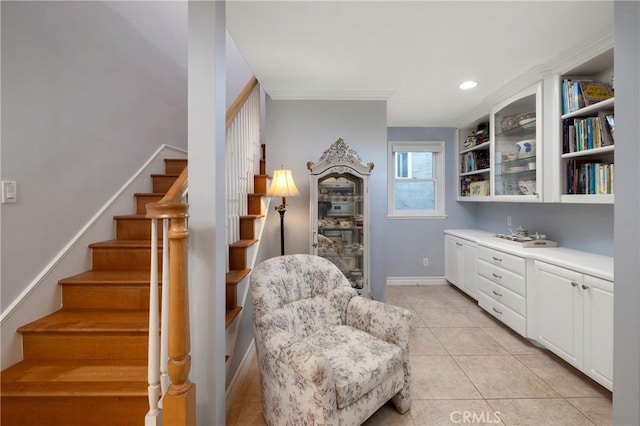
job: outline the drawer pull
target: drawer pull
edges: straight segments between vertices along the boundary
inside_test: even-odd
[[[502,294],[497,292],[498,291],[493,290],[493,292],[492,290],[493,294],[499,297],[500,297],[504,296]]]
[[[493,260],[498,262],[502,262],[502,259],[500,258],[498,258],[494,256],[492,258]]]
[[[492,273],[493,277],[500,279],[502,279],[502,276],[498,275],[494,273]]]
[[[493,311],[500,315],[502,315],[502,312],[495,308],[495,307],[491,308],[493,309]]]
[[[582,284],[582,289],[584,290],[586,290],[590,287],[584,284]]]
[[[574,287],[578,286],[578,283],[574,282],[576,281],[571,281],[571,285]]]

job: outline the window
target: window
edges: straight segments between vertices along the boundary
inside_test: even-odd
[[[407,218],[419,217],[424,218],[445,218],[444,199],[444,142],[389,142],[388,213],[390,217]]]

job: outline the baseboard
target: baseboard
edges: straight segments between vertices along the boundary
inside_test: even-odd
[[[386,284],[388,286],[417,286],[440,285],[444,285],[449,284],[444,277],[387,277]]]
[[[247,350],[228,387],[226,391],[226,411],[228,412],[231,407],[231,405],[236,396],[243,381],[256,354],[255,339],[253,339]]]
[[[133,198],[126,198],[136,192],[148,192],[150,171],[157,172],[165,157],[174,156],[186,156],[186,150],[163,144],[148,159],[72,238],[40,272],[20,294],[0,315],[0,324],[2,328],[1,367],[3,369],[19,361],[22,357],[20,336],[15,332],[18,327],[60,308],[61,302],[61,294],[57,283],[60,278],[79,273],[86,269],[89,258],[87,254],[88,244],[103,239],[110,239],[113,234],[113,216],[133,207]],[[102,238],[106,232],[108,238]]]

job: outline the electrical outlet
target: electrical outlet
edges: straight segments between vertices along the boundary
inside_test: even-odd
[[[429,259],[427,258],[423,258],[423,265],[424,267],[428,267],[429,265]]]
[[[507,227],[511,227],[512,225],[512,218],[511,216],[507,216]]]
[[[2,204],[9,203],[17,203],[17,183],[14,181],[4,181],[3,179],[2,183],[1,196],[1,200]]]

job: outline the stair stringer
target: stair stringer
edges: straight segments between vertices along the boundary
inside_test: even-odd
[[[79,271],[91,269],[91,251],[88,247],[92,242],[113,239],[115,230],[113,217],[124,212],[130,212],[135,193],[148,191],[150,174],[154,172],[164,170],[164,158],[186,158],[187,152],[183,149],[163,144],[148,159],[94,215],[31,282],[25,289],[0,316],[0,330],[1,341],[0,358],[1,362],[0,369],[3,370],[23,359],[22,346],[22,336],[16,330],[23,325],[49,314],[61,308],[62,304],[61,287],[57,284],[60,279],[74,275]]]
[[[249,299],[249,282],[251,274],[250,272],[238,286],[239,305],[242,309],[234,321],[227,329],[226,336],[228,360],[226,364],[226,395],[227,407],[229,407],[237,391],[243,375],[242,371],[247,369],[244,365],[246,354],[253,349],[253,321],[252,308]],[[267,259],[268,246],[264,240],[264,233],[270,212],[270,197],[262,197],[262,210],[265,214],[257,220],[259,228],[255,250],[250,250],[250,256],[247,260],[247,267],[253,270],[255,266]],[[238,346],[241,330],[245,330],[250,334],[250,338],[242,339],[243,347]]]

